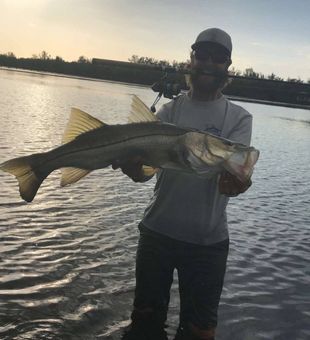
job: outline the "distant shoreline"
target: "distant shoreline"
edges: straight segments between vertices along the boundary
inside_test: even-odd
[[[12,67],[0,66],[0,70],[15,72],[42,75],[47,76],[51,76],[63,78],[76,79],[100,82],[117,83],[122,84],[133,85],[150,88],[150,85],[132,82],[121,81],[117,80],[105,79],[93,77],[88,77],[70,74],[33,70],[29,69]],[[294,108],[310,110],[310,105],[301,104],[284,102],[266,100],[262,99],[252,98],[235,95],[224,93],[227,98],[233,101],[245,102],[275,106],[281,106],[290,108]]]
[[[255,99],[238,97],[236,96],[232,96],[226,95],[227,98],[233,101],[245,102],[252,103],[268,105],[273,106],[279,106],[291,108],[296,108],[310,110],[310,105],[304,105],[289,103],[280,102],[276,102],[264,100]]]
[[[98,78],[87,77],[71,75],[60,73],[47,72],[43,71],[39,71],[28,69],[16,68],[0,66],[0,70],[23,73],[50,76],[58,77],[63,78],[76,79],[92,81],[97,82],[102,82],[115,83],[132,85],[136,85],[144,87],[150,87],[147,85],[137,83],[123,82],[121,81],[109,80]]]

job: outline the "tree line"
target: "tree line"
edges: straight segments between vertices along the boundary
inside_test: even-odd
[[[180,63],[175,61],[171,62],[164,60],[157,60],[152,58],[133,55],[127,62],[104,59],[91,59],[81,56],[75,61],[68,62],[58,55],[53,59],[48,52],[43,51],[37,55],[33,55],[32,58],[18,58],[11,52],[4,54],[0,54],[0,66],[61,74],[66,75],[132,83],[150,86],[161,79],[166,71],[168,76],[165,81],[178,84],[182,89],[186,90],[187,86],[184,75],[184,71],[187,71],[190,63],[189,60]],[[294,79],[288,78],[286,82],[281,78],[273,74],[265,76],[260,73],[255,72],[251,67],[242,72],[234,69],[231,70],[231,74],[236,75],[224,90],[225,95],[246,100],[250,99],[254,100],[284,103],[301,107],[310,107],[310,79],[305,83],[299,79]],[[168,72],[169,67],[173,68],[173,72]]]
[[[144,65],[155,66],[163,68],[169,67],[173,68],[177,70],[184,70],[188,69],[190,63],[190,59],[183,62],[179,62],[174,60],[171,62],[167,60],[159,60],[151,57],[147,57],[135,55],[133,55],[127,60],[131,63]],[[247,68],[243,71],[238,70],[234,66],[230,70],[230,74],[243,77],[257,79],[262,79],[282,81],[292,82],[299,83],[304,83],[303,79],[297,78],[293,78],[289,77],[286,79],[280,77],[273,73],[266,75],[260,72],[256,72],[253,68]],[[67,63],[62,57],[58,56],[54,58],[46,51],[44,50],[38,54],[33,54],[31,58],[17,58],[13,52],[9,52],[5,54],[0,54],[0,62],[6,59],[16,60],[21,59],[30,59],[38,61],[53,61],[57,63]],[[84,56],[79,56],[79,58],[72,63],[85,64],[91,64],[92,60],[87,58]],[[310,84],[310,77],[305,83]]]
[[[137,55],[132,55],[128,60],[131,62],[138,64],[143,64],[156,66],[167,67],[171,67],[182,70],[187,69],[190,63],[190,59],[185,62],[180,62],[174,61],[170,62],[166,60],[157,60],[153,58],[147,57],[141,57]],[[276,75],[273,72],[269,75],[264,75],[263,73],[255,72],[253,68],[246,68],[243,72],[233,67],[230,70],[230,74],[237,76],[241,76],[249,78],[260,79],[266,79],[271,80],[284,81],[300,83],[305,82],[299,78],[289,78],[285,79]],[[310,79],[306,82],[310,84]]]

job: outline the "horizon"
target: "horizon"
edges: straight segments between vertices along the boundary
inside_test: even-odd
[[[230,78],[239,77],[247,79],[266,80],[276,82],[290,82],[295,84],[299,83],[301,84],[310,85],[310,77],[307,81],[299,78],[282,78],[275,74],[274,73],[270,74],[257,73],[253,68],[250,68],[245,70],[240,70],[234,69],[230,74]],[[0,57],[2,55],[8,56],[12,53],[14,58],[18,59],[49,60],[55,60],[59,58],[66,63],[70,63],[72,62],[79,63],[79,58],[84,58],[84,56],[80,56],[77,60],[66,60],[59,56],[55,56],[47,55],[47,58],[42,58],[42,56],[33,54],[32,57],[17,57],[14,53],[10,51],[9,53],[3,54],[0,53]],[[118,60],[114,59],[110,59],[98,58],[93,57],[85,60],[81,63],[88,63],[92,64],[93,60],[95,59],[104,61],[105,60],[114,62],[119,63],[130,63],[144,65],[152,67],[158,66],[157,62],[160,62],[164,60],[154,60],[155,63],[153,64],[136,63],[129,60],[125,61]],[[248,70],[253,71],[254,75],[247,75],[246,72]],[[0,68],[4,68],[11,69],[11,66],[1,66],[0,64]],[[29,71],[42,72],[46,71],[31,70],[30,68]],[[169,64],[168,68],[174,68],[175,66]],[[21,71],[28,69],[20,68]],[[271,75],[275,78],[270,78]],[[235,74],[239,71],[240,73]],[[230,67],[229,71],[232,69]],[[19,69],[18,67],[15,69]],[[43,51],[41,52],[47,52]]]
[[[294,3],[289,0],[263,0],[254,3],[243,0],[221,1],[210,0],[178,1],[170,0],[166,1],[160,0],[155,3],[149,1],[133,0],[129,3],[124,0],[52,0],[0,0],[0,10],[3,17],[0,23],[2,33],[0,54],[13,53],[19,58],[28,58],[45,50],[54,59],[57,55],[67,61],[77,61],[80,56],[90,59],[95,58],[126,61],[134,55],[162,60],[184,62],[189,58],[190,47],[200,32],[209,27],[220,27],[232,36],[233,44],[232,67],[243,72],[249,68],[266,76],[273,74],[284,79],[300,79],[307,83],[310,79],[310,42],[309,35],[310,27],[308,16],[310,9],[310,1],[299,0]],[[185,25],[192,18],[196,19]]]

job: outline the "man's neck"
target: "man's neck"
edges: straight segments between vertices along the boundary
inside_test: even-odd
[[[214,92],[208,92],[208,93],[195,90],[196,89],[191,89],[189,93],[189,97],[192,99],[200,101],[213,101],[220,98],[222,94],[221,91],[221,89],[219,89]]]

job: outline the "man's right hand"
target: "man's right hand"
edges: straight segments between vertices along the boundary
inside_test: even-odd
[[[144,175],[143,168],[142,169],[143,165],[141,158],[137,157],[129,161],[124,162],[116,161],[112,163],[112,168],[115,170],[120,168],[123,173],[129,177],[135,182],[144,182],[151,178],[152,176],[149,177]]]

